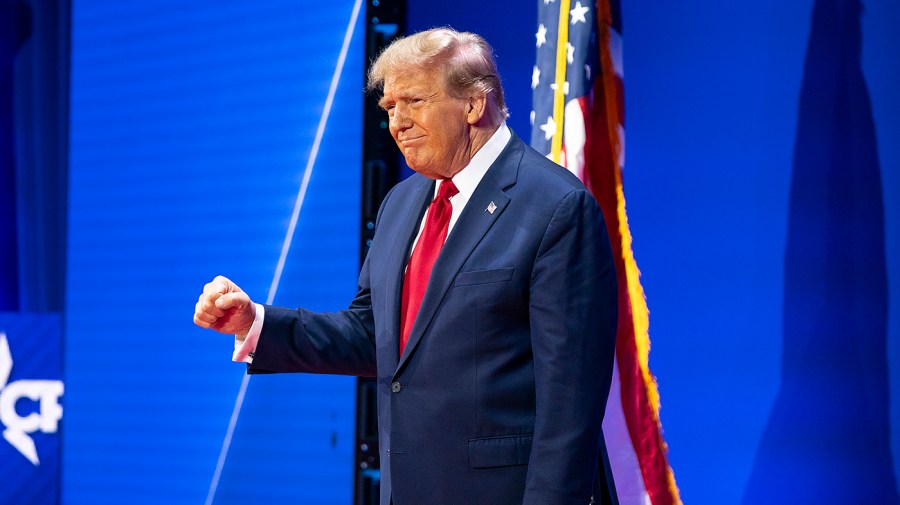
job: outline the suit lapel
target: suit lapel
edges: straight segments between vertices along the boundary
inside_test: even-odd
[[[388,336],[391,340],[388,348],[396,350],[390,354],[392,359],[396,361],[399,347],[401,294],[408,254],[413,240],[416,235],[422,216],[433,198],[435,181],[422,177],[414,188],[409,191],[408,196],[397,213],[401,221],[393,238],[393,247],[387,261],[384,278],[389,282],[385,292],[385,304]]]
[[[433,267],[425,294],[406,346],[398,364],[398,373],[417,346],[457,273],[465,261],[507,206],[511,198],[503,191],[515,182],[524,145],[514,134],[509,143],[480,182],[450,233]]]

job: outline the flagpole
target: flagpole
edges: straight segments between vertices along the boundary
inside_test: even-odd
[[[568,36],[568,17],[570,0],[560,0],[560,8],[556,54],[556,64],[554,98],[553,119],[555,126],[555,131],[552,138],[551,151],[551,159],[560,165],[561,156],[565,99],[565,90]]]

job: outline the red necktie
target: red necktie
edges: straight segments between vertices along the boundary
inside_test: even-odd
[[[428,210],[424,228],[415,246],[409,261],[403,285],[401,307],[401,336],[399,350],[402,355],[425,292],[433,265],[445,241],[448,231],[452,208],[449,198],[457,194],[458,190],[451,180],[447,179],[441,182],[437,195],[431,203]]]

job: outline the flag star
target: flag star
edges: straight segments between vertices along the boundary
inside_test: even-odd
[[[564,84],[563,89],[564,95],[568,95],[569,91],[569,83],[567,80]],[[556,83],[552,83],[549,87],[555,91],[557,87]]]
[[[555,2],[555,0],[544,0],[544,4],[546,5],[550,3]]]
[[[590,65],[586,64],[584,66],[586,80],[589,81],[591,80],[591,69]]]
[[[551,140],[556,131],[556,124],[552,116],[548,116],[547,122],[539,127],[545,134],[545,140]]]
[[[567,42],[567,60],[568,64],[572,64],[574,61],[574,56],[575,48],[571,43]]]
[[[580,1],[576,1],[575,8],[569,11],[572,17],[571,24],[574,25],[578,22],[587,22],[585,15],[590,9],[581,5]]]
[[[533,68],[532,80],[531,85],[532,89],[536,88],[540,81],[540,69],[535,65]]]
[[[537,43],[537,47],[541,47],[546,41],[547,28],[541,23],[536,34]]]
[[[535,111],[532,110],[530,113],[530,123],[533,127],[534,124],[535,116]]]

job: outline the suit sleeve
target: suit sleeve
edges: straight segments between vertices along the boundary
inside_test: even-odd
[[[265,306],[265,316],[262,331],[248,373],[269,373],[292,372],[321,373],[375,377],[377,373],[375,347],[375,331],[370,288],[369,259],[368,255],[359,274],[357,295],[346,310],[328,313],[316,313],[303,308],[289,309],[273,306]],[[392,188],[383,201],[376,219],[376,234],[385,207],[397,188]]]
[[[597,467],[602,420],[611,380],[614,355],[617,311],[617,282],[609,240],[599,206],[586,190],[580,189],[570,193],[561,201],[544,234],[533,271],[530,292],[530,318],[535,377],[536,417],[532,451],[530,457],[524,505],[585,504],[589,502]]]
[[[249,373],[300,372],[351,375],[371,377],[376,376],[376,367],[373,318],[368,279],[368,259],[361,269],[359,280],[359,291],[347,310],[328,313],[317,313],[302,308],[290,309],[273,306],[265,306],[265,319],[253,360],[248,369]]]

